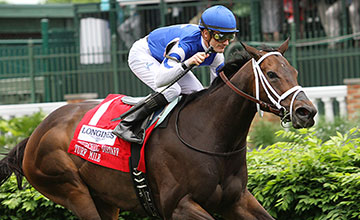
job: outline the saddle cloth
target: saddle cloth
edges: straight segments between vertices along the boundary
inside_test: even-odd
[[[76,155],[90,162],[103,166],[125,172],[129,172],[129,158],[131,155],[130,143],[119,138],[116,135],[112,134],[112,130],[116,127],[119,121],[110,121],[130,109],[133,105],[125,104],[123,103],[122,99],[125,95],[113,94],[109,94],[100,104],[86,113],[78,125],[76,129],[68,150],[69,153]],[[140,154],[140,160],[137,169],[142,172],[146,172],[144,157],[144,147],[151,133],[160,120],[165,117],[172,110],[167,110],[159,116],[154,119],[152,124],[147,128],[145,137]],[[169,105],[166,109],[172,108],[176,105],[177,101]]]

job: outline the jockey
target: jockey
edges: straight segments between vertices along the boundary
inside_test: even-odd
[[[159,92],[170,83],[188,67],[191,65],[210,67],[210,77],[211,81],[217,76],[219,71],[224,66],[224,50],[235,37],[237,23],[234,14],[227,8],[218,4],[207,9],[202,13],[199,25],[186,24],[169,26],[156,29],[148,35],[134,43],[130,50],[128,60],[130,68],[135,75],[147,85],[155,91]],[[181,94],[189,94],[205,88],[190,70],[173,85],[148,102],[145,103],[141,108],[124,118],[114,130],[113,133],[119,137],[129,142],[142,143],[145,135],[144,121],[150,114],[164,106],[175,99]],[[207,54],[204,52],[209,46],[213,46],[213,53]]]

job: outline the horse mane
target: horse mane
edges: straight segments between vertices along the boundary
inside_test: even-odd
[[[228,61],[226,61],[225,65],[221,68],[219,72],[223,71],[226,76],[226,77],[230,79],[234,74],[252,58],[248,53],[247,51],[241,48],[242,49],[238,49],[231,53],[230,57]],[[206,89],[190,94],[186,95],[182,95],[185,102],[187,102],[183,104],[185,105],[189,102],[202,96],[205,94],[210,93],[216,90],[219,86],[224,84],[223,80],[219,77],[216,77],[209,87]],[[268,46],[264,44],[260,45],[258,49],[264,51],[268,52],[277,51],[277,50]]]
[[[227,78],[231,78],[235,73],[251,59],[251,56],[244,50],[238,50],[234,52],[233,52],[231,57],[219,71],[220,73],[222,70],[227,77]],[[207,90],[211,90],[218,87],[218,85],[220,85],[224,83],[222,79],[220,77],[216,77]]]

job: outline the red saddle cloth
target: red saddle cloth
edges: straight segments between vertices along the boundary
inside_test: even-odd
[[[125,95],[114,94],[110,94],[97,106],[86,113],[76,129],[68,150],[69,153],[76,155],[90,162],[103,166],[125,172],[130,172],[129,163],[129,158],[131,155],[130,147],[132,145],[128,142],[123,140],[112,134],[112,131],[120,121],[111,121],[111,120],[120,116],[124,112],[130,109],[133,106],[122,103],[121,98]],[[145,144],[156,124],[154,122],[146,131],[144,142],[142,146],[138,170],[144,172],[145,172],[144,149]]]

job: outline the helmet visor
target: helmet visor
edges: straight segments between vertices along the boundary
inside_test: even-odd
[[[234,32],[228,33],[216,33],[212,31],[211,32],[212,36],[216,41],[221,42],[221,43],[226,41],[227,40],[231,41],[235,38],[235,34]]]

